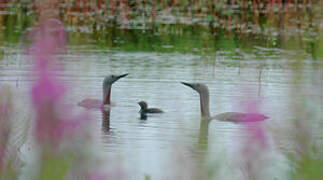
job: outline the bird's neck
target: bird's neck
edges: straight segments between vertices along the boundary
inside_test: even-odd
[[[200,93],[200,104],[201,114],[202,118],[208,118],[210,117],[209,108],[209,93],[210,92],[206,91],[202,93]]]
[[[104,86],[103,93],[103,105],[110,105],[110,100],[111,90],[111,86],[106,86],[105,88]]]
[[[143,106],[141,106],[141,108],[139,112],[142,113],[144,113],[147,109],[147,107]]]

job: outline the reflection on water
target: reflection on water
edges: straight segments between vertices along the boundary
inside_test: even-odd
[[[108,133],[110,129],[110,108],[107,110],[101,110],[102,114],[102,131],[106,133]]]
[[[290,68],[276,68],[272,66],[258,69],[253,67],[257,62],[247,61],[245,67],[218,65],[212,65],[203,60],[203,56],[175,53],[170,54],[110,51],[86,50],[80,48],[72,50],[66,55],[59,55],[66,68],[66,72],[59,75],[64,81],[72,83],[72,89],[68,97],[69,102],[76,105],[80,99],[89,98],[100,98],[102,94],[102,81],[106,75],[113,74],[130,73],[123,80],[113,85],[111,96],[112,102],[116,105],[106,111],[90,110],[95,115],[97,123],[97,132],[101,138],[101,144],[107,156],[117,159],[121,158],[121,163],[135,179],[142,179],[144,175],[148,175],[155,179],[164,179],[168,177],[181,176],[183,172],[195,174],[198,178],[201,172],[197,172],[196,168],[203,166],[216,166],[217,171],[216,176],[225,177],[230,169],[236,166],[234,162],[237,157],[235,149],[239,148],[239,144],[248,136],[243,125],[225,122],[211,121],[210,123],[200,120],[199,97],[196,93],[180,84],[180,81],[199,82],[205,83],[209,86],[210,94],[210,110],[212,114],[230,111],[243,111],[239,105],[241,100],[247,99],[260,100],[261,104],[258,111],[272,118],[261,122],[265,129],[269,144],[268,149],[270,158],[275,160],[275,165],[265,165],[269,172],[277,171],[267,179],[275,178],[275,174],[286,175],[288,168],[287,154],[296,152],[293,142],[293,137],[288,133],[293,131],[295,118],[299,118],[293,112],[293,103],[311,103],[311,112],[313,118],[307,120],[307,124],[311,129],[311,136],[318,147],[322,147],[322,125],[315,117],[321,117],[322,113],[319,109],[323,106],[318,99],[322,99],[320,73],[320,68],[312,68],[311,64],[303,67],[300,78],[295,82],[294,70]],[[14,54],[1,61],[0,67],[1,71],[0,82],[15,85],[22,91],[26,91],[33,79],[27,74],[30,66],[26,60],[29,57],[21,53],[17,59]],[[150,116],[145,120],[140,120],[138,101],[146,99],[151,105],[163,109],[165,113],[154,116]],[[177,158],[191,165],[180,168],[181,173],[169,168],[169,164],[178,167]],[[242,176],[237,168],[235,175],[229,175],[233,179]],[[283,66],[286,61],[282,58],[279,63]],[[297,87],[298,91],[290,94]]]

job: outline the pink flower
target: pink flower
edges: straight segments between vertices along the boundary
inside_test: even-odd
[[[31,52],[34,58],[34,66],[33,71],[37,78],[38,78],[32,87],[31,93],[32,99],[36,113],[35,126],[34,131],[37,141],[42,144],[47,141],[51,144],[56,144],[61,142],[64,134],[81,126],[85,119],[84,115],[73,117],[69,114],[72,108],[67,106],[62,103],[67,90],[66,85],[59,80],[56,74],[53,73],[53,70],[62,69],[55,66],[55,60],[53,55],[65,48],[65,33],[63,25],[58,20],[52,19],[48,19],[39,25],[32,34],[34,41]]]
[[[263,128],[261,123],[258,123],[256,122],[259,116],[264,116],[259,113],[260,100],[251,100],[249,99],[246,101],[241,102],[241,104],[244,110],[244,112],[248,113],[248,114],[245,121],[248,122],[252,122],[250,123],[245,123],[245,129],[251,136],[250,142],[248,143],[258,143],[262,145],[262,146],[266,146],[267,142],[264,129]]]
[[[240,148],[240,160],[242,160],[243,164],[244,175],[245,175],[247,179],[259,179],[261,175],[259,169],[263,165],[261,160],[264,156],[267,151],[268,144],[265,130],[263,126],[263,121],[256,122],[257,116],[261,115],[259,110],[260,104],[260,100],[251,100],[249,97],[246,101],[241,101],[240,106],[244,112],[249,113],[246,117],[246,122],[241,124],[243,127],[243,131],[248,135],[246,139],[243,139],[242,144]]]
[[[104,180],[108,179],[105,174],[104,174],[97,172],[92,173],[90,174],[88,179],[91,180]]]
[[[115,179],[117,180],[128,179],[130,178],[126,178],[126,172],[124,172],[124,170],[118,168],[114,168],[109,170],[108,169],[104,170],[106,171],[94,170],[90,172],[86,173],[85,179],[90,180],[102,180]]]

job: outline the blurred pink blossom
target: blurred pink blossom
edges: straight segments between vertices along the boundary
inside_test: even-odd
[[[262,168],[261,166],[263,165],[261,160],[266,153],[268,148],[268,144],[265,130],[263,127],[263,122],[260,121],[258,122],[255,121],[255,115],[259,114],[260,112],[259,108],[261,104],[260,100],[248,98],[248,99],[240,102],[240,108],[242,108],[244,112],[252,114],[246,117],[246,122],[241,124],[243,127],[242,131],[247,134],[247,138],[242,141],[242,145],[240,149],[240,158],[244,164],[243,166],[244,172],[246,179],[259,179],[261,175],[260,171]]]
[[[86,175],[86,179],[89,180],[104,180],[113,179],[117,180],[128,179],[127,177],[126,179],[126,172],[124,170],[120,169],[119,170],[120,166],[119,168],[114,168],[109,170],[107,169],[103,172],[99,170],[94,170]]]
[[[32,99],[36,112],[36,116],[34,132],[39,143],[43,143],[47,141],[51,144],[59,143],[62,139],[64,134],[73,130],[80,126],[83,121],[87,118],[83,115],[72,117],[70,113],[72,108],[62,103],[67,89],[65,84],[61,82],[53,70],[61,70],[55,63],[54,55],[65,49],[66,38],[64,28],[60,21],[53,19],[48,19],[39,25],[32,34],[34,42],[30,52],[33,55],[34,59],[33,63],[34,67],[33,71],[37,78],[36,82],[33,84],[31,92]]]
[[[247,131],[250,136],[251,134],[251,139],[249,139],[250,142],[248,143],[258,143],[262,145],[260,146],[266,146],[267,142],[264,129],[263,128],[261,123],[257,123],[256,121],[258,121],[256,119],[261,115],[259,109],[260,104],[260,100],[253,100],[249,99],[245,101],[241,101],[241,103],[240,103],[244,111],[245,112],[249,114],[245,116],[247,117],[246,118],[245,122],[252,122],[250,123],[243,123],[244,127],[245,125],[245,130]]]
[[[97,172],[94,172],[90,174],[88,179],[91,180],[104,180],[108,179],[105,174]]]

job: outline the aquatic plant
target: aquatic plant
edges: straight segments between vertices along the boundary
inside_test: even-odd
[[[34,175],[37,179],[51,179],[55,178],[64,179],[70,169],[75,161],[75,157],[80,156],[76,147],[73,147],[73,137],[82,136],[86,129],[90,123],[88,113],[74,113],[74,109],[73,105],[68,105],[64,100],[69,86],[61,81],[55,72],[63,72],[63,67],[58,65],[55,55],[65,52],[66,38],[66,33],[64,29],[64,25],[58,20],[45,13],[40,17],[41,21],[33,29],[31,36],[32,44],[28,51],[32,56],[33,67],[32,72],[36,79],[31,88],[31,97],[35,113],[35,117],[33,131],[34,136],[40,148],[41,153],[39,154],[40,163],[38,174]],[[46,1],[41,7],[40,11],[46,11],[53,5],[54,1]],[[66,149],[61,148],[64,143],[70,146]]]
[[[56,20],[50,19],[43,22],[37,31],[41,36],[36,37],[40,39],[35,39],[34,45],[31,50],[31,52],[34,58],[34,72],[37,77],[37,81],[33,85],[31,93],[34,106],[36,113],[36,118],[34,131],[38,142],[43,143],[47,142],[55,144],[61,141],[64,133],[70,131],[78,126],[81,122],[83,118],[77,117],[71,117],[70,111],[68,106],[62,103],[66,91],[66,87],[53,72],[55,65],[53,57],[56,52],[62,48],[64,48],[64,38],[65,38],[62,24]],[[57,34],[60,36],[53,36],[53,33]]]

